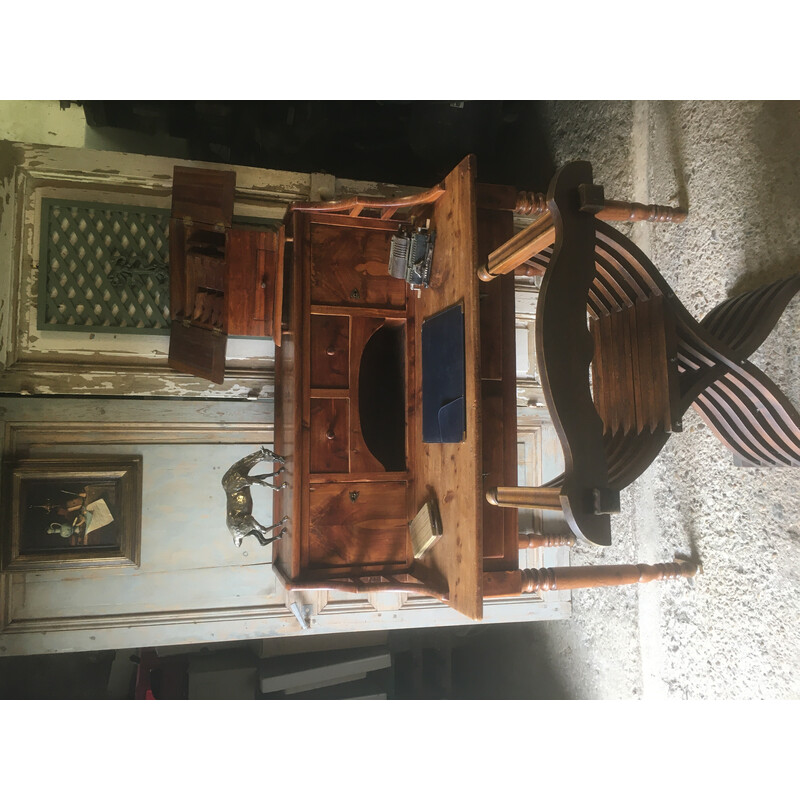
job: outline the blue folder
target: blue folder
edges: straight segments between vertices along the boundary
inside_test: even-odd
[[[462,304],[457,304],[423,321],[421,338],[422,360],[422,417],[423,439],[425,443],[451,443],[464,441],[466,416],[465,411],[465,349],[464,314]]]

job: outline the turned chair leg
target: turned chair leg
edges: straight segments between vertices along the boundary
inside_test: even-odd
[[[539,548],[565,546],[571,547],[575,545],[576,541],[576,537],[570,533],[564,533],[542,534],[530,533],[532,534],[519,534],[519,549]]]
[[[698,564],[676,558],[674,562],[650,565],[644,564],[562,567],[486,572],[483,576],[483,598],[519,597],[524,594],[548,591],[616,586],[693,577],[699,570]]]
[[[689,561],[677,560],[669,563],[626,565],[590,566],[560,567],[522,570],[522,594],[540,591],[563,590],[616,586],[693,577],[698,571],[697,565]]]

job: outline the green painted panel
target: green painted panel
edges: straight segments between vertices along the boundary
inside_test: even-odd
[[[169,211],[162,209],[51,199],[43,199],[42,203],[39,281],[38,324],[40,329],[83,331],[112,327],[116,333],[169,333],[169,286],[168,245]]]

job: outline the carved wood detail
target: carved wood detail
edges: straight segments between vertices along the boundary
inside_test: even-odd
[[[560,567],[522,570],[522,593],[532,593],[542,591],[567,590],[616,586],[693,577],[698,571],[697,565],[687,561],[676,561],[671,563],[624,565]]]

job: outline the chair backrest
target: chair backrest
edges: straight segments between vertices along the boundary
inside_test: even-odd
[[[571,527],[596,544],[610,544],[610,523],[607,515],[618,509],[618,493],[646,469],[664,445],[671,431],[680,429],[680,399],[675,316],[670,305],[671,290],[646,256],[622,234],[578,208],[579,186],[591,183],[591,165],[576,161],[557,172],[547,197],[556,223],[556,241],[552,249],[539,254],[536,261],[546,267],[537,309],[537,351],[546,402],[565,453],[565,474],[548,485],[561,487],[560,502]]]
[[[762,343],[800,287],[799,274],[723,302],[699,322],[688,312],[648,258],[625,235],[582,211],[576,199],[581,185],[591,182],[591,166],[578,161],[557,172],[548,194],[548,205],[557,224],[555,244],[535,256],[535,266],[546,269],[537,309],[537,354],[542,372],[545,398],[565,453],[565,472],[546,486],[560,489],[559,499],[573,531],[600,545],[610,542],[610,523],[591,518],[609,510],[613,503],[598,503],[598,498],[619,491],[637,479],[654,460],[672,432],[681,430],[681,418],[692,404],[722,441],[736,454],[739,462],[756,466],[800,465],[800,415],[774,383],[746,359]],[[583,308],[591,337],[591,353],[585,357],[578,308]],[[591,395],[592,409],[585,401]]]

